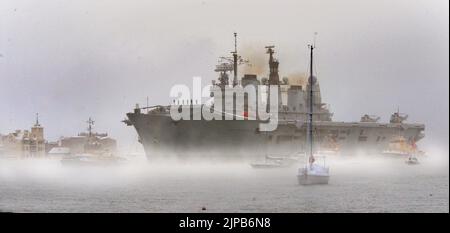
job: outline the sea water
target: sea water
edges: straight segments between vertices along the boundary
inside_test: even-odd
[[[0,159],[0,212],[449,212],[449,173],[448,154],[439,159],[431,156],[419,157],[420,165],[407,165],[404,158],[381,156],[342,157],[328,156],[327,164],[330,168],[330,181],[328,185],[306,186],[297,185],[297,166],[277,169],[252,169],[248,162],[166,161],[152,162],[140,157],[130,158],[128,162],[117,166],[101,167],[63,167],[58,160],[34,160]]]

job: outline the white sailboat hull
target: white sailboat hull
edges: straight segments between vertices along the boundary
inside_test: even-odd
[[[326,184],[330,183],[329,182],[329,169],[325,167],[317,166],[317,165],[312,168],[308,167],[309,168],[300,168],[297,176],[299,184],[302,185]]]

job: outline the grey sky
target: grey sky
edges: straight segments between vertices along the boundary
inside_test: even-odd
[[[358,120],[361,115],[367,113],[380,115],[385,122],[398,105],[402,111],[410,115],[409,122],[423,122],[427,125],[425,143],[439,141],[448,146],[449,118],[449,61],[448,0],[386,1],[333,0],[263,1],[181,1],[57,0],[1,0],[0,6],[0,133],[29,128],[34,121],[34,114],[39,111],[48,139],[54,140],[63,135],[73,135],[86,127],[85,121],[91,115],[96,121],[96,131],[107,131],[122,142],[123,147],[137,139],[134,130],[120,122],[138,101],[143,105],[148,95],[152,104],[167,104],[170,86],[177,83],[191,83],[191,76],[201,76],[208,81],[217,77],[213,70],[219,56],[228,55],[233,45],[232,32],[238,32],[240,45],[253,47],[265,56],[264,45],[275,44],[280,64],[281,77],[296,72],[304,72],[307,68],[307,45],[317,30],[317,68],[324,101],[331,105],[335,120],[346,121]]]

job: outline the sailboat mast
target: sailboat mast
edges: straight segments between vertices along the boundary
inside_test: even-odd
[[[309,45],[310,51],[310,65],[309,86],[309,109],[308,118],[309,116],[308,123],[308,129],[309,149],[309,162],[312,163],[314,159],[313,156],[313,80],[313,51],[314,47],[313,45]]]

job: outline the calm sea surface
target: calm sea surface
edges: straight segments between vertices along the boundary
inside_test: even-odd
[[[133,158],[126,164],[115,167],[97,167],[85,168],[63,167],[58,160],[22,160],[0,159],[0,211],[11,212],[449,212],[449,179],[448,154],[441,159],[421,158],[421,165],[406,165],[402,158],[376,157],[331,158],[327,160],[331,170],[330,184],[319,186],[301,186],[296,183],[296,166],[284,169],[259,170],[253,169],[246,163],[178,163],[168,162],[150,163],[142,158]]]

